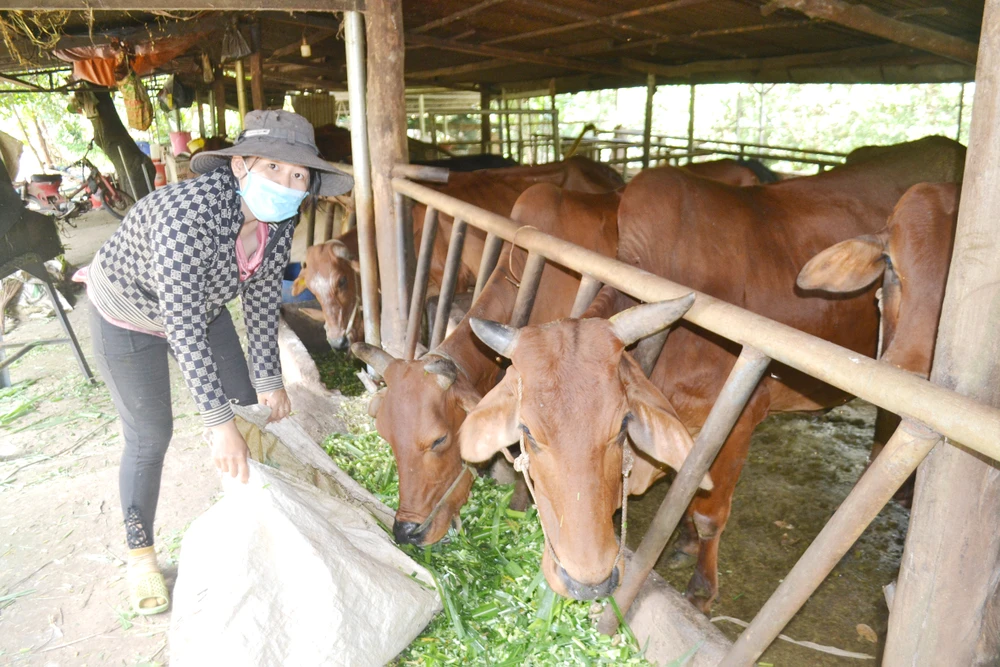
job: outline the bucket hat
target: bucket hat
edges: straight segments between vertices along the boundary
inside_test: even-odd
[[[302,116],[292,112],[281,110],[264,110],[247,113],[244,120],[244,129],[233,146],[221,150],[201,152],[193,156],[189,167],[196,173],[206,173],[229,163],[232,156],[242,156],[268,158],[316,170],[322,176],[318,195],[326,197],[334,197],[350,191],[353,186],[353,178],[336,168],[319,156],[312,124]]]

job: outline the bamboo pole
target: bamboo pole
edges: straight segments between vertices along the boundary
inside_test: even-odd
[[[381,346],[381,329],[378,284],[378,264],[376,254],[375,229],[366,107],[365,35],[364,20],[360,12],[346,12],[345,17],[345,46],[350,112],[351,136],[354,184],[354,214],[358,231],[359,258],[365,338],[365,342],[375,346]]]
[[[848,551],[895,493],[941,439],[940,435],[913,422],[904,421],[818,535],[732,647],[719,667],[751,666],[762,654]]]
[[[583,274],[570,314],[570,318],[580,318],[591,304],[602,286],[602,283],[589,275]]]
[[[979,403],[906,372],[702,293],[696,292],[697,300],[683,318],[704,329],[756,349],[780,363],[787,365],[899,415],[920,421],[945,436],[1000,461],[1000,409]],[[471,225],[509,241],[517,234],[518,245],[564,266],[589,275],[641,301],[650,302],[681,297],[693,291],[689,288],[529,227],[522,227],[510,220],[426,187],[401,179],[393,179],[394,188],[405,195],[433,206],[443,213],[466,220]],[[983,260],[981,266],[992,267],[994,263]]]
[[[462,264],[462,255],[466,233],[467,223],[459,219],[455,219],[452,228],[441,287],[439,294],[434,325],[430,340],[429,349],[435,349],[444,338],[447,329],[448,319],[455,292],[458,277]]]
[[[428,285],[433,249],[438,226],[438,211],[429,205],[426,209],[421,238],[421,244],[417,260],[413,290],[412,290],[403,360],[413,360],[415,352],[420,333],[420,326],[422,319],[423,307]]]
[[[253,52],[249,57],[250,62],[251,92],[252,104],[254,110],[262,110],[266,108],[266,104],[264,90],[264,82],[262,64],[263,60],[261,50],[261,27],[259,19],[251,23],[250,30],[251,44]]]
[[[537,253],[529,252],[521,278],[510,321],[510,325],[514,327],[523,327],[528,323],[542,275],[545,264],[545,257]]]
[[[223,138],[227,137],[227,132],[225,115],[226,105],[226,100],[223,70],[221,66],[216,68],[215,77],[213,84],[213,88],[215,103],[216,136]]]
[[[244,127],[246,114],[248,110],[246,94],[244,65],[242,59],[235,61],[236,87],[238,108],[240,117],[241,129]]]
[[[480,84],[480,102],[482,114],[481,115],[481,154],[487,154],[491,152],[491,144],[492,134],[490,122],[490,89],[484,84]]]
[[[485,286],[495,268],[504,243],[504,239],[496,234],[488,233],[487,235],[474,289],[473,300],[477,299]]]
[[[686,160],[687,164],[691,164],[694,151],[695,121],[696,86],[692,84],[690,89],[688,129],[687,144],[687,150],[688,156]]]
[[[680,469],[627,568],[622,584],[613,596],[623,614],[629,608],[680,521],[708,471],[756,388],[770,361],[768,357],[752,347],[745,345],[696,439],[694,446]],[[613,634],[620,624],[614,609],[608,605],[599,623],[599,629],[606,634]]]

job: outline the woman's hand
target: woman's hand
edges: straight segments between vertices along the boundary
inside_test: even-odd
[[[241,483],[247,483],[249,476],[249,470],[247,462],[249,451],[243,436],[236,427],[235,420],[231,420],[211,428],[212,452],[212,458],[217,469],[224,473],[229,472],[233,478],[239,476]]]
[[[283,388],[271,392],[259,393],[257,397],[260,404],[268,407],[271,411],[268,422],[275,422],[281,420],[290,415],[291,409],[290,401],[286,392]]]

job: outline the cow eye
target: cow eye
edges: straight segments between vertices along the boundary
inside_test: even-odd
[[[343,276],[338,279],[337,284],[338,289],[342,289],[340,290],[346,289],[347,285],[347,280],[346,276]]]
[[[447,433],[437,439],[433,442],[430,448],[431,450],[435,450],[444,444],[447,440]]]
[[[533,451],[540,452],[540,449],[530,430],[527,426],[522,424],[520,427]]]

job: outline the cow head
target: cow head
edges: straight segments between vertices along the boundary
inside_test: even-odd
[[[369,405],[369,414],[374,417],[379,434],[390,443],[396,461],[399,478],[399,504],[393,529],[396,542],[419,545],[433,544],[441,539],[467,499],[474,477],[463,464],[458,443],[458,430],[468,413],[480,397],[452,360],[432,355],[413,361],[398,360],[379,348],[363,343],[355,343],[351,350],[383,377],[387,386],[373,397]],[[428,526],[422,527],[434,513]]]
[[[930,374],[933,351],[953,246],[959,190],[957,185],[921,183],[910,188],[900,200],[889,219],[886,228],[876,234],[859,236],[834,245],[813,257],[802,269],[796,283],[803,290],[853,294],[867,288],[882,278],[882,327],[883,337],[881,360],[927,378]]]
[[[625,348],[637,340],[663,330],[683,315],[693,302],[693,294],[680,299],[638,306],[610,319],[566,319],[544,325],[513,329],[494,322],[472,319],[472,328],[482,341],[513,362],[503,380],[487,394],[466,419],[459,436],[463,459],[484,462],[504,447],[523,439],[540,519],[547,538],[541,567],[552,589],[563,595],[582,600],[610,595],[621,579],[623,564],[618,558],[619,544],[614,532],[613,515],[621,504],[623,447],[626,435],[640,452],[677,470],[693,446],[691,437],[664,396],[650,383]],[[706,477],[701,485],[710,489],[711,481]]]
[[[296,296],[308,288],[316,297],[322,308],[327,339],[332,348],[345,351],[350,343],[363,337],[363,319],[360,313],[361,305],[360,281],[358,277],[359,267],[357,260],[342,241],[333,240],[322,244],[309,247],[301,273],[292,285],[292,294]]]

